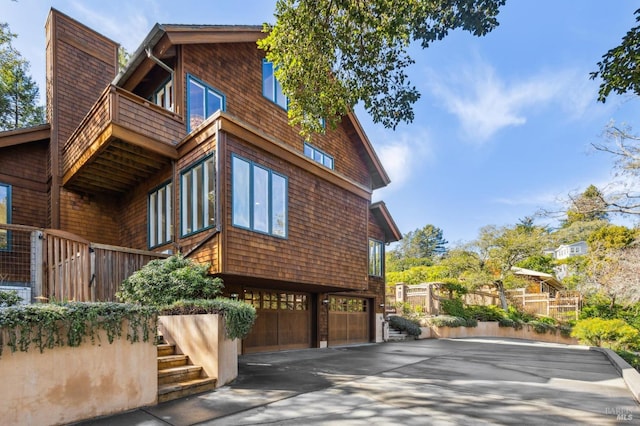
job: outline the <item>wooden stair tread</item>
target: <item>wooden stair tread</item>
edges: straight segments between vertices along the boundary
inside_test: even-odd
[[[202,366],[190,365],[186,365],[184,366],[172,367],[158,370],[158,377],[169,375],[176,373],[187,371],[198,371],[202,370]]]
[[[182,390],[200,386],[201,385],[210,384],[214,385],[217,381],[216,378],[211,378],[207,377],[203,378],[189,380],[176,383],[171,383],[158,386],[158,394],[160,395],[179,390]]]

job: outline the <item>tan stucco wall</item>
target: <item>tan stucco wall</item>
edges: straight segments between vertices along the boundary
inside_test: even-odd
[[[217,314],[205,314],[201,315],[189,315],[159,316],[159,328],[166,341],[176,345],[176,353],[188,355],[193,364],[201,366],[209,377],[217,377],[217,387],[223,386],[236,378],[238,374],[238,341],[225,338],[224,319]]]
[[[518,330],[511,327],[500,327],[497,322],[478,322],[478,327],[422,327],[422,335],[418,338],[456,338],[479,337],[497,337],[522,339],[575,345],[579,344],[577,339],[569,337],[563,337],[560,332],[553,334],[548,332],[543,334],[535,332],[533,328],[525,324],[522,329]]]
[[[157,350],[152,341],[132,343],[126,340],[126,331],[123,331],[123,337],[109,344],[105,333],[100,334],[101,341],[83,343],[78,347],[62,347],[40,351],[31,347],[28,352],[13,352],[5,345],[0,361],[0,423],[8,425],[51,425],[64,424],[94,417],[112,414],[144,406],[157,404]]]

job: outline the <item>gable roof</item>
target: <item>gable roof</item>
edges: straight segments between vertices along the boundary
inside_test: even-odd
[[[528,269],[517,267],[512,267],[511,269],[514,274],[522,276],[530,277],[544,283],[548,284],[552,287],[558,289],[563,289],[564,287],[561,282],[557,280],[554,276],[550,274]]]
[[[395,223],[384,202],[381,200],[370,205],[370,210],[376,220],[385,233],[385,242],[394,242],[402,239],[402,235],[399,229]]]
[[[144,61],[149,60],[147,49],[155,55],[161,55],[168,51],[172,46],[188,44],[219,43],[243,43],[250,42],[254,43],[265,36],[262,25],[193,25],[171,24],[156,24],[138,48],[132,55],[125,69],[120,72],[113,81],[113,85],[122,87]],[[372,179],[371,183],[374,190],[388,185],[391,181],[359,121],[354,113],[350,112],[345,117],[352,130],[350,133],[360,141],[362,154]]]
[[[42,124],[42,125],[6,131],[0,131],[0,148],[12,146],[27,143],[35,142],[43,140],[48,140],[50,137],[50,124]]]

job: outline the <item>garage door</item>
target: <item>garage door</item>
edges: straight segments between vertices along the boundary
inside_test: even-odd
[[[243,353],[263,352],[307,348],[311,347],[311,321],[310,296],[305,293],[279,292],[259,290],[247,290],[245,294],[245,301],[256,307],[257,315],[256,321],[250,333],[243,341]]]
[[[366,343],[370,341],[370,316],[368,303],[368,299],[359,298],[331,296],[329,306],[329,346],[341,345],[359,343]]]

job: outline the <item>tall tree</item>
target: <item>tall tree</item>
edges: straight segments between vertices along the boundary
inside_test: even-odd
[[[0,130],[7,130],[35,125],[44,122],[44,107],[37,105],[39,97],[39,89],[29,73],[29,64],[10,43],[17,36],[10,32],[9,26],[5,23],[0,23]]]
[[[446,245],[449,242],[443,237],[443,230],[429,223],[422,228],[411,231],[404,235],[398,246],[397,251],[401,257],[412,259],[428,259],[432,260],[446,253]]]
[[[568,226],[576,222],[588,222],[598,220],[608,220],[607,205],[604,194],[595,186],[591,185],[580,194],[576,196],[570,196],[571,200],[571,205],[567,212],[567,217],[564,226]]]
[[[301,133],[307,137],[312,132],[323,132],[323,121],[334,127],[340,123],[342,117],[350,112],[357,103],[362,102],[376,123],[381,123],[386,127],[394,128],[402,121],[411,122],[414,117],[412,106],[420,95],[408,79],[406,70],[414,61],[407,52],[411,41],[419,41],[423,48],[444,37],[452,30],[461,28],[477,36],[485,35],[498,25],[497,16],[504,0],[277,0],[275,15],[277,20],[275,25],[264,25],[268,36],[257,44],[266,52],[266,58],[275,65],[275,74],[289,100],[288,109],[290,124],[301,126]]]

